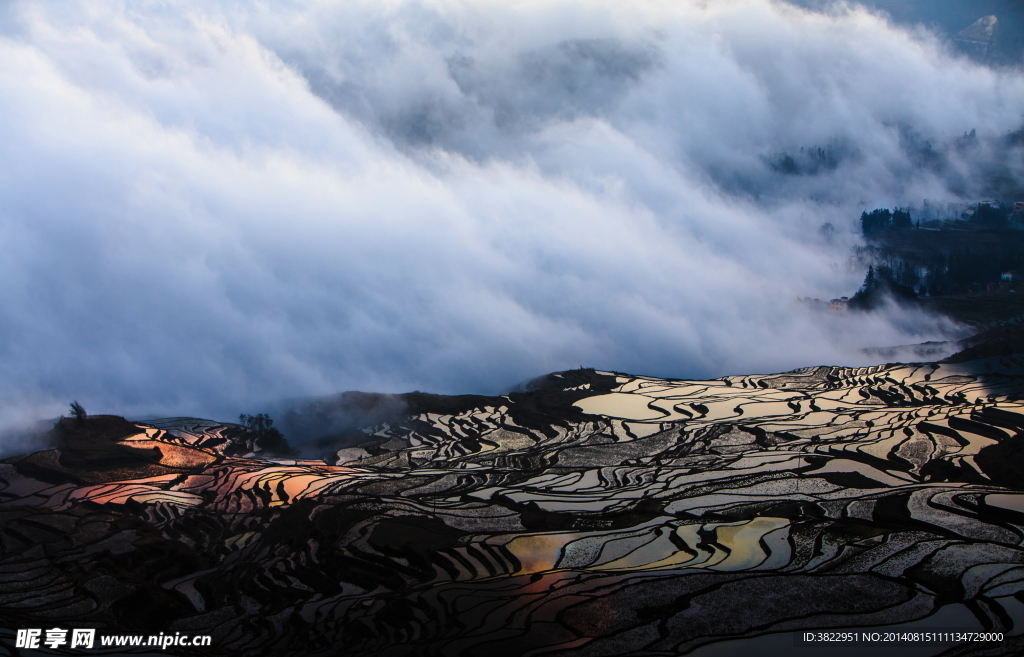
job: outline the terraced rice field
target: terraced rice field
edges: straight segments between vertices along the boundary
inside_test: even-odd
[[[960,627],[1003,632],[1003,644],[906,648],[891,654],[1020,655],[1024,647],[1024,358],[1016,356],[963,363],[811,368],[775,375],[682,381],[582,370],[551,374],[528,391],[492,398],[464,398],[454,412],[420,412],[364,429],[365,443],[340,449],[338,462],[263,459],[238,426],[181,417],[132,426],[113,438],[67,430],[58,449],[0,462],[0,611],[6,627],[96,627],[105,632],[183,632],[214,635],[207,655],[734,655],[796,650],[795,654],[866,654],[792,647],[792,631],[823,628]]]

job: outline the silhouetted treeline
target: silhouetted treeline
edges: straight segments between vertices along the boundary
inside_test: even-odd
[[[903,210],[898,208],[891,211],[888,209],[876,209],[870,212],[863,212],[861,216],[861,223],[863,235],[867,235],[891,228],[912,228],[913,225],[909,211]]]
[[[1024,251],[1019,242],[1015,244],[997,244],[982,246],[961,247],[948,254],[935,254],[928,257],[926,261],[927,274],[925,278],[926,290],[928,294],[948,294],[966,291],[974,286],[999,282],[1003,273],[1011,271],[1024,271]]]
[[[801,147],[798,152],[789,152],[785,151],[773,154],[765,158],[766,163],[776,172],[789,175],[812,175],[835,170],[843,159],[851,155],[853,149],[849,143],[842,139],[831,139],[825,147]]]
[[[909,211],[897,208],[892,210],[881,208],[868,212],[862,212],[861,223],[862,232],[865,236],[889,229],[906,229],[915,227]],[[992,228],[1004,228],[1008,226],[1011,212],[1011,207],[986,202],[978,204],[973,211],[973,215],[963,214],[960,218],[969,221],[977,227]]]
[[[849,301],[848,307],[852,310],[871,310],[880,306],[889,298],[901,303],[912,303],[917,301],[918,297],[913,286],[898,282],[901,276],[910,276],[910,268],[899,267],[895,269],[882,265],[877,268],[871,265],[860,289]]]
[[[876,247],[870,247],[859,250],[855,257],[863,263],[873,263],[875,277],[901,287],[910,289],[921,295],[937,295],[956,294],[980,289],[991,283],[998,283],[1005,272],[1019,272],[1024,275],[1024,239],[1008,237],[1004,241],[956,247],[945,253],[914,253],[898,252]]]
[[[989,227],[994,227],[999,228],[1007,226],[1010,212],[1008,208],[987,204],[980,204],[975,211],[972,219],[975,223]]]
[[[280,431],[273,426],[273,420],[266,414],[249,415],[244,413],[239,416],[239,422],[249,430],[254,436],[254,447],[272,454],[285,456],[294,454],[294,450]]]
[[[908,291],[921,295],[939,295],[956,294],[984,289],[990,284],[1000,282],[1004,273],[1013,272],[1012,280],[1016,280],[1018,272],[1024,273],[1024,231],[1010,230],[1011,206],[982,202],[962,214],[961,220],[952,225],[929,221],[934,226],[946,226],[938,231],[912,230],[915,226],[909,210],[880,208],[861,214],[861,227],[865,236],[874,235],[871,246],[855,249],[854,257],[860,266],[873,265],[869,272],[873,281],[866,280],[856,304],[851,298],[851,307],[867,307],[869,299],[887,294],[906,299]]]

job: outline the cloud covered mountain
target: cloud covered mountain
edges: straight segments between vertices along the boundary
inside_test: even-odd
[[[1019,70],[985,68],[961,56],[929,32],[894,25],[862,8],[838,6],[818,13],[767,0],[712,3],[499,2],[207,3],[115,3],[10,1],[0,8],[0,110],[6,128],[0,151],[0,392],[6,427],[58,412],[74,397],[90,409],[229,417],[266,400],[349,389],[491,393],[541,372],[578,366],[694,377],[827,363],[861,364],[856,348],[940,338],[949,322],[896,310],[839,321],[789,303],[796,296],[836,297],[854,291],[862,274],[839,266],[856,237],[853,222],[863,208],[960,199],[983,190],[986,166],[1018,176],[1022,155],[1004,136],[1020,127],[1024,80]],[[977,146],[961,149],[956,138],[973,129]],[[830,244],[817,231],[827,221],[839,228]]]

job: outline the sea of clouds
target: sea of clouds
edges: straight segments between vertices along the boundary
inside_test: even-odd
[[[182,414],[228,419],[276,399],[351,390],[494,393],[538,374],[580,366],[688,378],[868,361],[857,349],[946,338],[958,329],[949,321],[901,310],[841,318],[797,304],[796,297],[830,298],[855,292],[864,273],[846,266],[862,209],[973,198],[992,163],[1020,170],[1021,152],[998,148],[1005,134],[1022,126],[1024,75],[972,64],[924,29],[906,29],[852,5],[817,14],[769,0],[615,2],[611,0],[477,1],[410,0],[231,2],[65,0],[3,3],[0,7],[0,396],[0,428],[57,415],[75,398],[91,412]],[[959,148],[956,139],[974,128],[979,139],[972,149]],[[789,153],[799,170],[777,165]]]

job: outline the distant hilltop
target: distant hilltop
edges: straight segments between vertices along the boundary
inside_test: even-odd
[[[966,52],[983,61],[988,59],[991,50],[996,41],[998,22],[998,18],[993,14],[980,18],[968,27],[956,34],[954,41]]]
[[[180,417],[137,424],[112,416],[64,418],[54,429],[55,449],[0,461],[0,587],[17,628],[90,627],[103,636],[209,635],[218,655],[237,657],[332,655],[444,655],[487,657],[683,654],[714,643],[734,654],[790,654],[795,632],[849,628],[913,631],[933,626],[984,633],[984,655],[1024,655],[1020,623],[1024,547],[1024,342],[1004,334],[948,361],[853,368],[830,366],[702,380],[667,379],[580,368],[547,375],[503,396],[340,395],[309,403],[302,410],[330,415],[334,408],[358,408],[376,423],[322,438],[334,448],[328,459],[281,459],[265,453],[243,426]],[[15,639],[11,627],[0,629],[0,646]]]
[[[889,15],[895,23],[907,26],[923,25],[947,38],[958,51],[981,63],[1004,66],[1024,64],[1024,17],[1019,0],[859,0],[855,3]],[[827,0],[788,0],[794,4],[821,11],[832,3]]]

